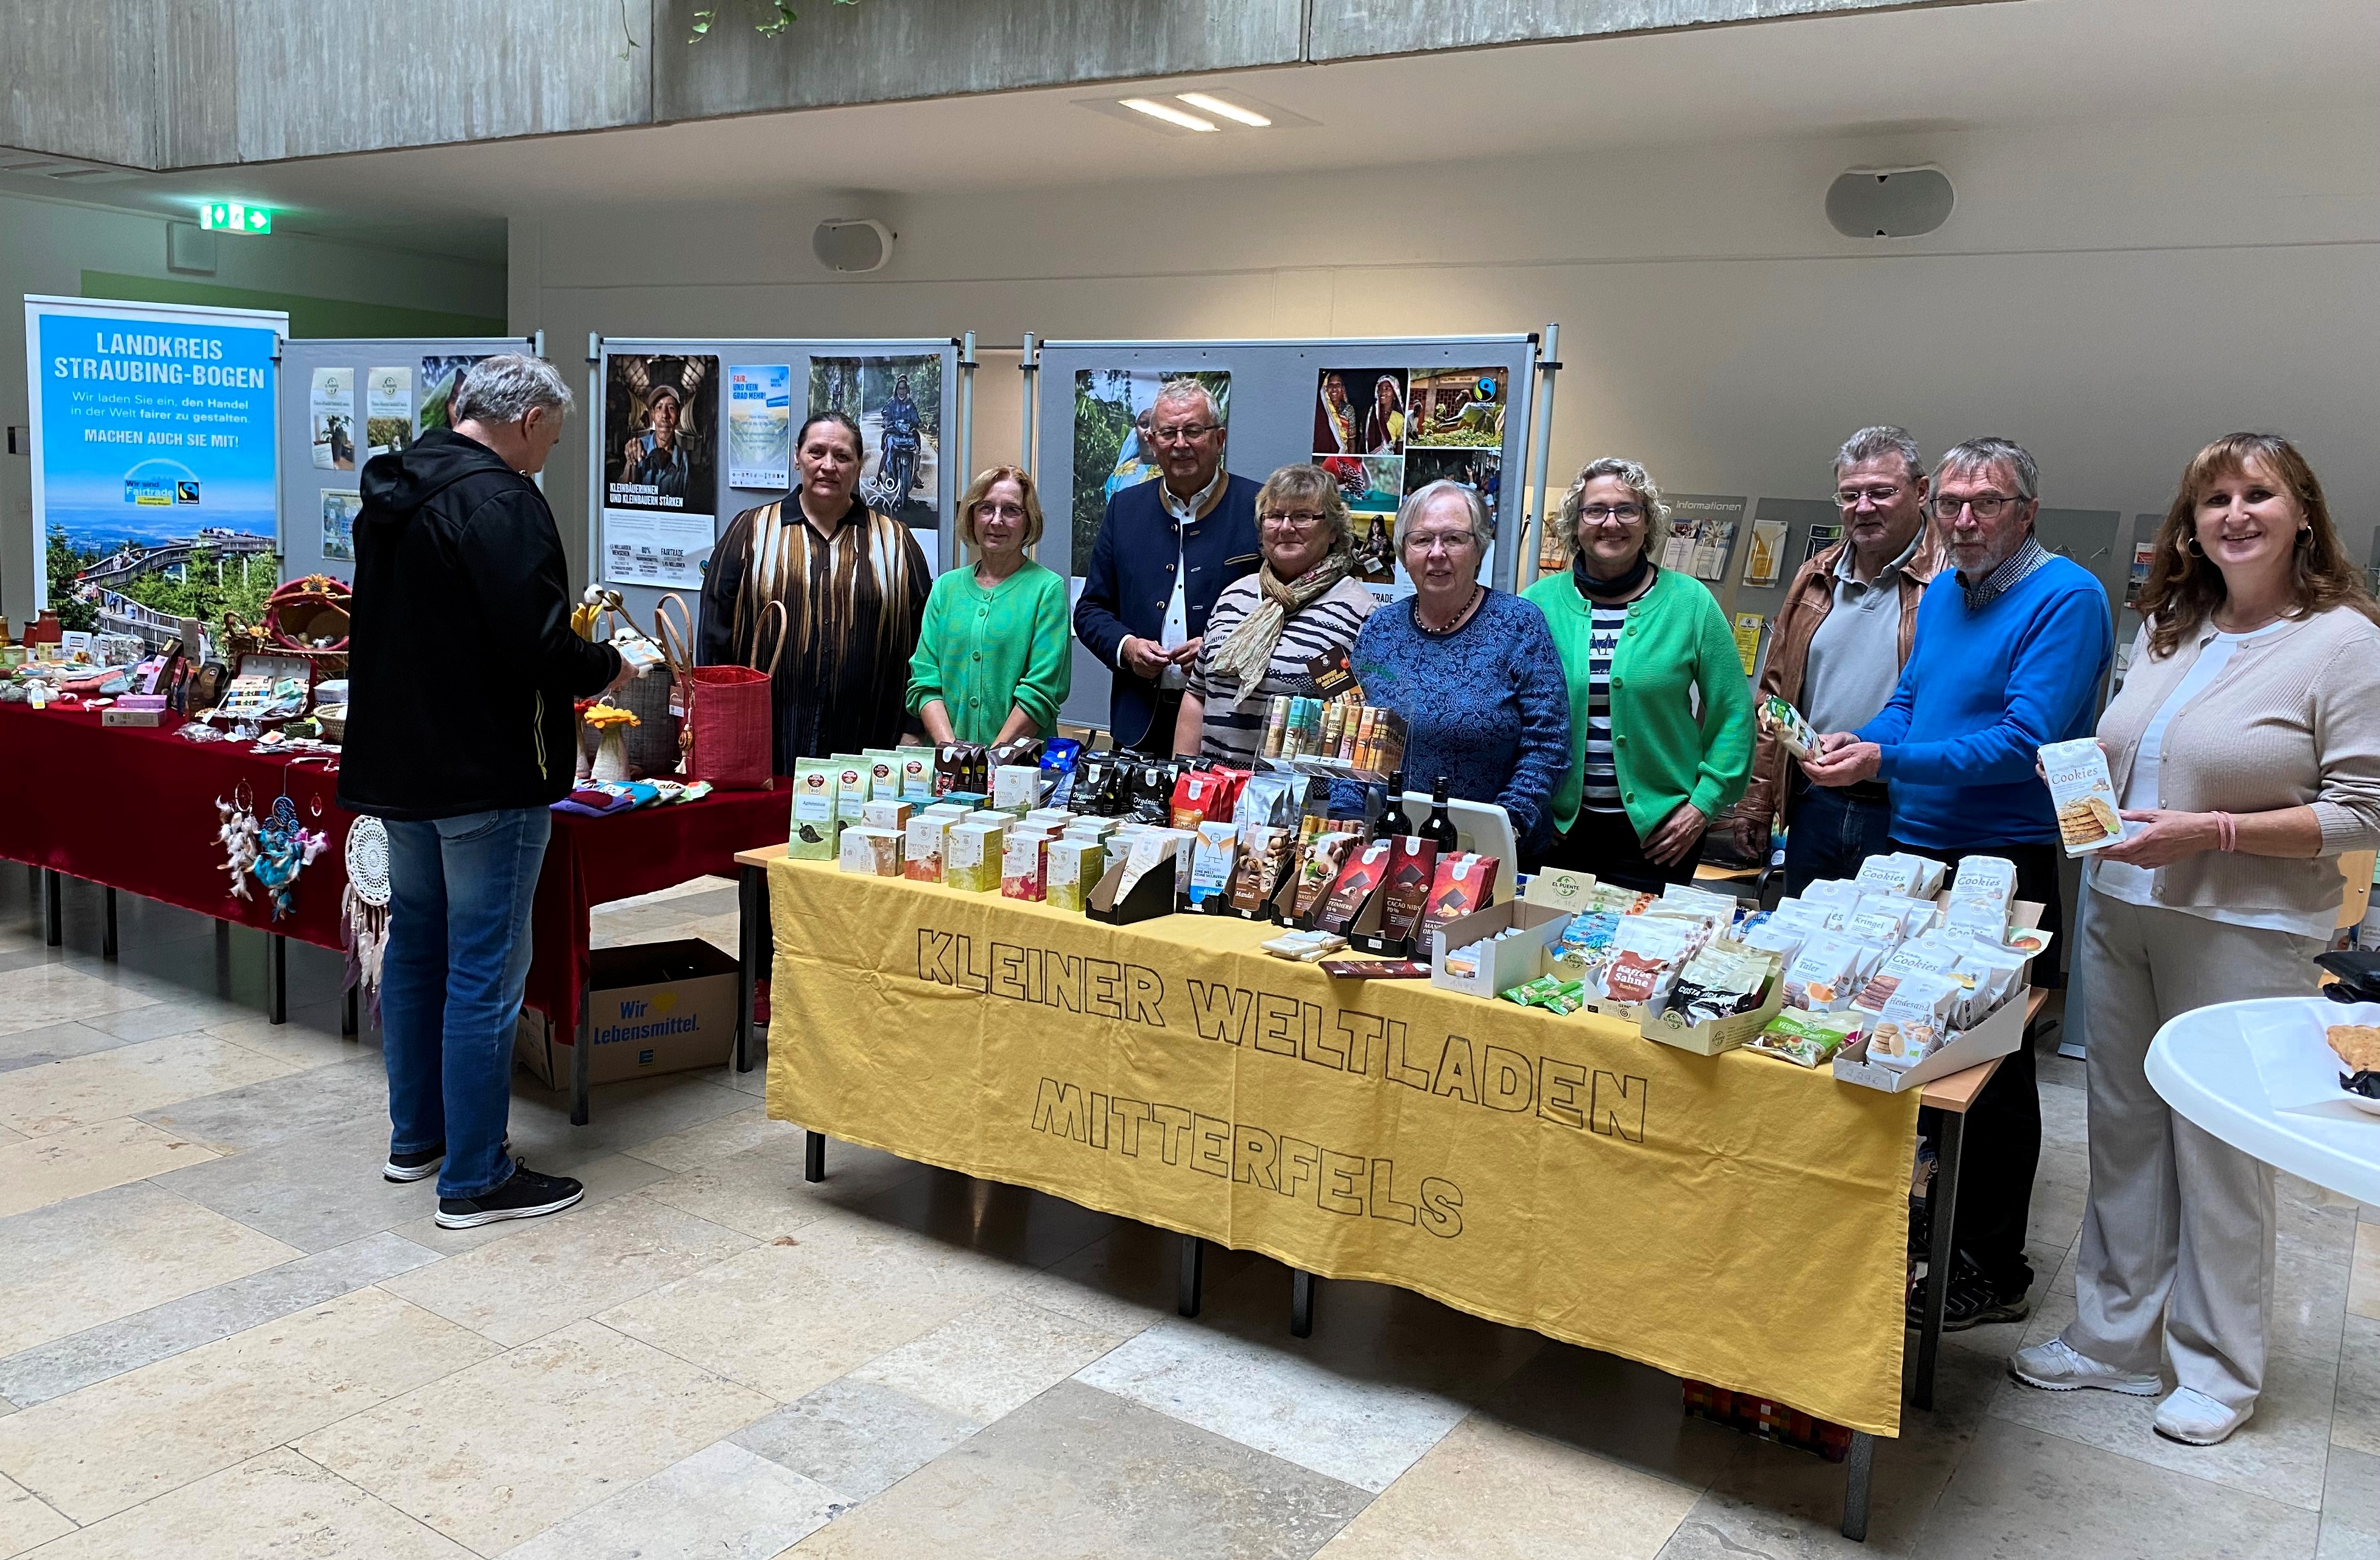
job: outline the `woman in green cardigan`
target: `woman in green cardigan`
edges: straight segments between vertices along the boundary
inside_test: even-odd
[[[1043,516],[1030,475],[1003,466],[978,474],[960,500],[958,538],[978,554],[974,567],[953,568],[936,579],[925,606],[917,647],[911,659],[906,701],[936,745],[955,741],[992,746],[1023,737],[1054,735],[1059,711],[1071,687],[1072,659],[1067,585],[1063,577],[1025,555],[1043,534]]]
[[[1723,611],[1701,582],[1652,563],[1653,538],[1663,533],[1667,512],[1650,475],[1633,461],[1608,457],[1587,464],[1562,501],[1559,523],[1572,568],[1539,580],[1523,593],[1546,614],[1571,691],[1572,761],[1551,801],[1559,838],[1545,865],[1595,873],[1598,878],[1646,890],[1693,880],[1708,820],[1739,799],[1746,788],[1755,742],[1748,682]]]

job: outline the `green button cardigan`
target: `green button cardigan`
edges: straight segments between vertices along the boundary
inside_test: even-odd
[[[972,563],[953,568],[936,579],[925,606],[917,646],[911,659],[906,706],[915,714],[930,699],[942,700],[958,741],[988,744],[996,739],[1013,707],[1022,707],[1041,736],[1054,734],[1060,708],[1071,689],[1072,663],[1068,592],[1065,578],[1029,559],[1014,573],[988,589],[978,583]]]
[[[1660,570],[1649,589],[1627,607],[1627,623],[1611,667],[1610,712],[1616,769],[1624,808],[1640,839],[1648,838],[1680,804],[1690,802],[1708,819],[1740,800],[1748,783],[1755,736],[1749,684],[1724,613],[1703,583],[1673,570]],[[1543,611],[1559,651],[1570,687],[1572,762],[1551,799],[1555,826],[1566,834],[1581,811],[1582,763],[1588,729],[1590,611],[1568,568],[1536,582],[1523,593]]]

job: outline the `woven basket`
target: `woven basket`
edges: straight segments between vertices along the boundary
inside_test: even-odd
[[[625,743],[629,771],[638,778],[669,777],[677,773],[683,757],[680,738],[683,720],[672,707],[679,704],[678,685],[687,666],[692,635],[689,612],[684,599],[674,593],[663,597],[656,608],[653,640],[662,650],[665,665],[623,683],[613,702],[637,715],[640,723],[625,732]],[[670,620],[666,608],[675,602],[684,629]]]

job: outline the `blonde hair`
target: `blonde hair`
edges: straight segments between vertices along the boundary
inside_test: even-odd
[[[1019,488],[1027,522],[1022,545],[1028,549],[1038,542],[1044,532],[1044,518],[1032,477],[1019,467],[1002,466],[986,469],[972,480],[961,497],[954,528],[962,544],[980,553],[981,548],[976,526],[976,508],[988,498],[990,489],[1001,480],[1014,481]]]
[[[1670,511],[1657,484],[1642,464],[1621,457],[1600,457],[1583,466],[1561,501],[1558,513],[1560,526],[1559,539],[1565,565],[1576,558],[1578,548],[1578,529],[1585,486],[1601,478],[1614,478],[1629,489],[1645,514],[1642,555],[1650,558],[1655,549],[1656,529],[1665,524]]]

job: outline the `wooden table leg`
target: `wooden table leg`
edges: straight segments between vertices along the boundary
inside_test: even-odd
[[[1964,1113],[1945,1110],[1937,1113],[1940,1123],[1937,1167],[1928,1194],[1929,1246],[1927,1272],[1912,1397],[1915,1408],[1932,1409],[1937,1355],[1943,1327],[1948,1287],[1955,1259],[1954,1223],[1964,1123]]]
[[[821,1183],[825,1178],[825,1153],[827,1139],[822,1133],[806,1131],[805,1139],[804,1179],[807,1183]]]
[[[113,961],[118,957],[118,929],[116,892],[113,887],[103,888],[103,959]]]
[[[589,1125],[590,1114],[592,1025],[591,983],[583,984],[579,993],[578,1022],[574,1037],[571,1064],[572,1125]]]
[[[45,946],[59,947],[63,942],[62,875],[51,868],[42,871]]]
[[[753,1012],[759,966],[764,955],[761,945],[768,913],[765,869],[745,865],[739,868],[739,949],[734,1058],[735,1071],[747,1072],[754,1067],[752,1044]]]
[[[1202,1289],[1204,1241],[1196,1236],[1184,1235],[1182,1239],[1182,1253],[1176,1310],[1184,1317],[1195,1317],[1199,1313]]]
[[[286,1022],[286,939],[283,935],[273,934],[269,937],[268,966],[268,1017],[271,1023],[277,1025]]]
[[[1293,1336],[1304,1338],[1312,1335],[1317,1279],[1313,1275],[1303,1271],[1293,1270],[1292,1316],[1290,1331]]]
[[[1875,1437],[1869,1433],[1854,1432],[1846,1461],[1847,1479],[1844,1515],[1840,1530],[1844,1537],[1853,1542],[1864,1542],[1867,1532],[1875,1446]]]

